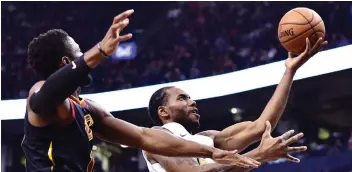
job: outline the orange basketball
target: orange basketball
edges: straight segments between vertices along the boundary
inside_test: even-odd
[[[295,8],[286,13],[282,18],[279,24],[278,31],[278,35],[281,45],[288,51],[293,53],[297,55],[303,52],[305,49],[306,44],[305,40],[308,36],[312,47],[316,43],[319,37],[325,38],[325,26],[323,21],[321,17],[314,10],[307,8]]]

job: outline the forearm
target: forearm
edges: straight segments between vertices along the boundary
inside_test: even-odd
[[[246,168],[230,165],[225,165],[214,163],[212,164],[206,164],[201,166],[199,171],[202,172],[247,172],[253,169],[254,168]]]
[[[230,165],[225,165],[216,163],[213,163],[209,164],[201,165],[197,171],[204,172],[229,172],[237,168],[236,166]]]
[[[260,140],[261,135],[265,129],[265,121],[269,120],[268,121],[275,127],[279,120],[285,108],[287,102],[293,79],[295,71],[291,70],[286,70],[272,97],[266,106],[260,117],[254,122],[248,121],[242,122],[231,126],[223,130],[218,134],[217,133],[214,139],[214,142],[217,148],[229,150],[236,149],[240,151],[257,141]]]
[[[245,156],[253,159],[256,160],[261,163],[266,162],[266,161],[263,156],[262,156],[258,150],[259,149],[252,149],[254,150],[250,151],[243,155],[245,155]],[[228,170],[225,171],[228,172],[247,172],[253,169],[254,168],[244,168],[236,166],[231,166],[233,167]]]
[[[256,128],[258,129],[258,134],[259,138],[261,134],[265,129],[265,122],[268,121],[270,122],[274,129],[278,122],[286,106],[290,91],[292,85],[293,79],[295,72],[295,70],[290,69],[286,69],[284,74],[274,93],[272,97],[266,106],[260,117],[255,121]]]
[[[183,156],[194,157],[211,158],[213,153],[216,149],[216,148],[203,145],[192,141],[188,141],[179,137],[176,137],[164,131],[158,129],[154,129],[144,128],[143,131],[143,137],[141,145],[141,149],[145,150],[151,153],[158,154],[166,156]]]
[[[241,151],[251,144],[258,140],[257,138],[256,129],[254,124],[255,123],[250,121],[246,121],[244,122],[238,123],[233,125],[226,128],[220,132],[215,134],[214,141],[214,146],[217,148],[227,150],[236,150]]]
[[[266,106],[261,115],[256,121],[252,122],[248,121],[239,123],[229,127],[222,131],[219,135],[215,137],[214,141],[218,142],[222,147],[241,150],[253,143],[260,140],[261,136],[265,129],[265,122],[269,121],[274,128],[277,124],[286,106],[293,79],[295,72],[294,70],[286,69],[284,74],[274,93],[272,97]]]
[[[213,163],[209,164],[201,165],[199,168],[201,172],[247,172],[253,169],[254,168],[245,168],[232,165],[225,165],[216,163]],[[251,151],[243,155],[245,155],[245,156],[256,160],[260,162],[262,162],[264,161],[263,156],[262,158],[257,150],[258,149],[255,149]]]
[[[71,94],[86,80],[90,71],[94,67],[103,59],[96,48],[92,48],[91,50],[86,53],[83,57],[78,58],[70,64],[63,67],[48,77],[43,85],[37,93],[34,93],[30,99],[30,106],[33,111],[39,114],[45,114],[56,109],[57,106],[59,105]]]

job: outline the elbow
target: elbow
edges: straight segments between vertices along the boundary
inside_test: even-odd
[[[39,100],[38,99],[38,98],[32,96],[29,101],[29,106],[32,111],[37,114],[42,114],[44,112],[43,107],[44,107],[42,102],[41,104]]]
[[[47,103],[49,101],[41,100],[43,99],[37,96],[35,97],[32,96],[29,101],[29,106],[31,110],[35,113],[39,115],[48,114],[55,112],[56,108],[51,105]]]
[[[265,130],[265,122],[257,121],[253,121],[255,122],[252,122],[250,126],[248,126],[247,130],[252,133],[252,134],[256,141],[259,141],[261,138]]]
[[[247,138],[249,138],[251,144],[252,143],[256,142],[260,140],[261,140],[262,135],[264,132],[265,128],[263,128],[264,124],[263,126],[259,123],[255,121],[256,122],[248,121],[247,121],[245,126],[239,134],[240,135],[234,135],[234,137],[227,138],[226,141],[227,142],[231,142],[229,141],[235,138],[237,139],[241,139],[242,137]]]

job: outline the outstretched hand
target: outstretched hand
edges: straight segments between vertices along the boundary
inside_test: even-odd
[[[305,63],[312,57],[322,49],[320,48],[322,48],[328,44],[328,42],[327,41],[323,41],[323,38],[320,37],[313,47],[311,47],[311,44],[308,38],[306,38],[306,46],[305,51],[298,56],[297,57],[293,57],[293,55],[290,51],[288,54],[288,58],[285,63],[286,67],[286,68],[291,69],[295,71],[299,68]]]
[[[128,17],[132,15],[134,12],[134,10],[128,10],[122,13],[121,13],[115,17],[114,18],[113,22],[108,31],[103,39],[100,43],[101,48],[107,55],[111,55],[116,49],[118,44],[121,42],[126,41],[132,38],[132,34],[130,33],[124,35],[120,35],[121,31],[129,24],[129,20]]]
[[[238,152],[237,150],[233,151],[226,151],[218,149],[218,150],[213,153],[213,157],[212,157],[214,161],[220,164],[229,164],[234,165],[239,167],[248,168],[258,168],[258,167],[261,163],[257,161],[237,153]]]
[[[300,162],[301,161],[297,158],[296,158],[289,154],[289,153],[306,151],[308,147],[304,146],[294,147],[290,147],[288,146],[297,141],[305,135],[302,133],[297,134],[294,136],[290,137],[294,132],[295,131],[291,130],[278,137],[274,138],[271,135],[271,125],[269,121],[266,121],[266,128],[264,134],[262,135],[262,139],[260,144],[258,148],[260,153],[266,161],[274,161],[278,159],[283,158],[296,163]]]

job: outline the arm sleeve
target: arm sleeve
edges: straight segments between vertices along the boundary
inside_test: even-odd
[[[63,67],[51,75],[46,81],[40,89],[35,91],[32,95],[29,101],[29,106],[35,113],[40,114],[47,114],[55,111],[58,106],[70,95],[79,87],[81,82],[85,80],[91,70],[84,60],[83,55],[69,64]]]

